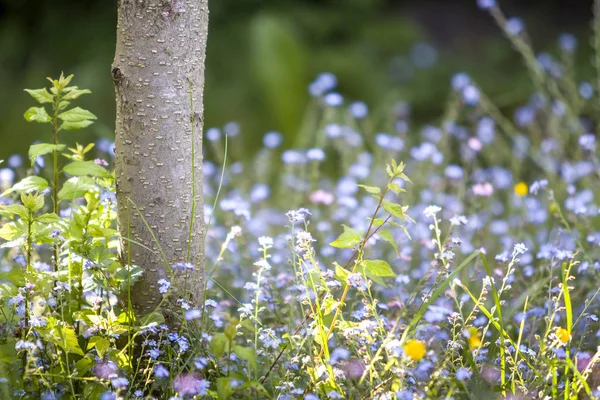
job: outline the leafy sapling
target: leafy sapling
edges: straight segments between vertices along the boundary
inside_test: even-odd
[[[52,143],[42,143],[32,145],[29,150],[29,156],[32,166],[38,157],[51,153],[53,160],[53,183],[51,184],[54,214],[59,215],[59,204],[61,200],[66,200],[64,194],[69,192],[59,192],[59,178],[60,174],[58,154],[65,149],[66,145],[59,143],[59,132],[77,130],[90,126],[97,117],[89,111],[78,107],[68,108],[72,100],[76,100],[82,95],[92,93],[87,89],[80,89],[76,86],[69,86],[74,75],[65,76],[61,73],[58,79],[47,78],[52,84],[49,91],[47,88],[35,89],[25,89],[42,107],[31,107],[25,112],[24,117],[28,122],[34,122],[52,125]],[[91,164],[76,164],[72,163],[65,167],[65,172],[74,175],[90,175],[94,176],[106,174],[106,170]],[[42,191],[48,187],[48,183],[41,177],[31,177],[25,191],[37,190]],[[54,269],[58,270],[58,247],[54,245]],[[52,113],[47,113],[46,104],[51,105]]]

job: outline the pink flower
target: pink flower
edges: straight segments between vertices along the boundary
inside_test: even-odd
[[[474,151],[477,152],[481,151],[482,147],[481,141],[476,137],[471,137],[470,139],[469,137],[468,144],[469,148]]]
[[[483,183],[475,184],[472,188],[472,190],[475,196],[489,197],[493,194],[494,190],[493,186],[490,183],[487,182]]]
[[[320,189],[310,194],[309,199],[312,203],[317,204],[321,203],[322,204],[329,205],[333,203],[334,199],[334,195],[324,190]]]

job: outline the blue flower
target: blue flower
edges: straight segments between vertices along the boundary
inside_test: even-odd
[[[271,149],[276,148],[280,146],[283,140],[282,134],[278,132],[271,131],[266,133],[263,138],[263,142],[264,146]]]
[[[365,118],[368,114],[368,107],[364,102],[358,101],[353,103],[349,105],[349,110],[353,117],[359,119]]]
[[[185,319],[189,321],[190,320],[201,318],[203,312],[197,309],[191,309],[193,310],[186,311],[185,314]]]
[[[510,35],[514,35],[514,36],[518,35],[522,32],[524,28],[524,25],[523,20],[517,17],[511,17],[513,18],[508,19],[505,26],[506,32]]]
[[[159,287],[159,292],[162,294],[166,294],[168,291],[171,285],[172,284],[168,281],[164,279],[159,279],[157,283],[158,283]]]
[[[465,368],[461,368],[457,370],[455,374],[456,378],[460,381],[464,381],[468,379],[472,376],[472,372],[471,372]]]
[[[560,35],[559,40],[559,45],[562,50],[566,52],[573,52],[577,46],[577,40],[573,35],[568,33],[565,33]]]
[[[170,373],[169,372],[163,365],[159,364],[155,366],[154,373],[156,377],[157,378],[165,378],[169,377]]]
[[[484,10],[488,9],[493,8],[496,4],[495,0],[477,0],[477,4],[479,8]]]

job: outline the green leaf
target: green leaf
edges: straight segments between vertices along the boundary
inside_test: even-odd
[[[58,117],[62,120],[66,122],[79,122],[92,119],[97,119],[97,117],[89,111],[78,107],[76,107],[71,109],[64,112],[60,113]]]
[[[29,194],[21,193],[21,201],[25,207],[35,213],[36,212],[43,208],[45,201],[44,196],[39,194]]]
[[[368,193],[377,195],[381,193],[381,189],[379,187],[362,185],[357,185],[357,186],[362,188],[368,192]]]
[[[39,144],[35,144],[29,147],[29,158],[31,161],[32,166],[37,157],[51,153],[54,151],[63,151],[67,146],[63,144],[57,144],[57,145],[46,143]]]
[[[389,230],[385,229],[381,229],[378,231],[378,235],[385,241],[391,244],[397,253],[399,254],[399,251],[392,233]]]
[[[400,205],[384,199],[383,204],[384,210],[393,216],[403,221],[405,221],[405,211],[409,208],[406,206],[402,206]]]
[[[256,354],[255,350],[249,347],[238,346],[234,346],[233,351],[237,356],[243,360],[247,361],[252,368],[256,371],[258,367],[257,365],[256,358]]]
[[[51,329],[46,332],[47,339],[49,339],[56,343],[59,346],[66,352],[80,355],[84,357],[84,353],[80,347],[78,343],[77,337],[73,328],[59,321],[52,323],[49,321],[47,326]],[[53,329],[51,328],[53,325]]]
[[[51,118],[43,107],[31,107],[24,113],[24,117],[26,121],[30,122],[47,123],[51,121]]]
[[[72,87],[71,87],[67,94],[65,94],[62,98],[65,100],[71,100],[76,99],[82,95],[84,94],[88,94],[92,93],[90,90],[86,89],[81,89],[81,90],[74,86]]]
[[[19,228],[15,222],[9,222],[11,223],[4,224],[0,229],[0,238],[4,239],[8,241],[12,241],[18,238],[24,234]]]
[[[51,103],[54,101],[53,95],[47,91],[46,87],[41,89],[23,89],[27,92],[40,104]]]
[[[73,177],[66,181],[61,189],[58,194],[59,200],[73,200],[77,198],[83,197],[87,192],[95,188],[95,183],[93,179],[88,177]]]
[[[225,353],[226,349],[228,349],[230,341],[224,333],[217,333],[212,336],[211,342],[211,350],[217,357],[221,357]]]
[[[396,275],[388,263],[382,260],[365,260],[361,263],[364,267],[367,274],[380,277],[387,277],[392,278],[396,277]]]
[[[60,221],[60,217],[57,215],[53,213],[48,213],[33,218],[37,222],[45,224],[52,224],[56,223]]]
[[[360,232],[345,225],[343,225],[344,229],[344,233],[343,233],[334,241],[329,244],[332,246],[338,248],[351,248],[358,244],[362,242],[361,236]]]
[[[106,169],[92,161],[76,161],[68,164],[64,167],[63,172],[73,176],[88,176],[101,177],[106,175],[109,173]]]
[[[78,376],[81,377],[85,375],[93,365],[93,361],[90,359],[86,357],[81,359],[75,364],[75,368]]]
[[[69,131],[82,129],[87,127],[94,123],[93,122],[92,120],[81,120],[83,121],[73,122],[63,122],[60,127],[60,130],[65,130]]]
[[[233,389],[231,385],[231,379],[227,377],[221,377],[217,379],[217,389],[218,399],[221,400],[225,400],[230,399],[232,394],[233,394]]]
[[[29,219],[29,213],[28,209],[24,206],[20,204],[12,204],[10,205],[0,205],[0,215],[11,217],[14,215],[18,215],[23,219]]]
[[[401,192],[405,192],[405,190],[401,188],[401,187],[399,184],[395,183],[389,183],[388,185],[388,189],[392,191],[397,194],[398,194]]]
[[[17,357],[17,353],[15,349],[15,340],[9,337],[7,342],[3,344],[0,344],[0,363],[5,363],[10,364],[15,361]]]
[[[99,357],[102,358],[106,352],[106,351],[110,346],[110,341],[107,339],[103,337],[98,336],[94,336],[92,337],[91,337],[88,343],[87,349],[89,350],[95,347]]]
[[[36,176],[30,176],[25,178],[4,192],[1,196],[5,196],[13,192],[23,193],[24,191],[25,193],[33,191],[42,191],[48,188],[48,182],[44,179],[40,177]]]
[[[349,273],[349,271],[348,271],[343,268],[336,262],[334,262],[335,266],[335,275],[336,279],[342,283],[345,287],[347,284],[347,280]]]
[[[67,87],[74,76],[73,74],[69,75],[66,77],[64,77],[64,75],[61,71],[61,74],[59,78],[58,83],[62,88],[67,88]]]

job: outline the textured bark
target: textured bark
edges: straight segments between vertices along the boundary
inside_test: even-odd
[[[157,281],[167,279],[174,290],[161,309],[170,325],[176,324],[175,300],[185,294],[194,307],[201,306],[203,299],[204,277],[203,250],[204,235],[202,175],[202,141],[204,66],[208,21],[208,0],[119,0],[116,52],[112,70],[116,91],[117,112],[116,127],[116,171],[119,227],[122,237],[132,239],[122,241],[122,253],[125,260],[144,269],[143,278],[131,289],[131,299],[138,316],[156,310],[162,298]],[[172,272],[166,264],[172,265],[181,262],[191,262],[197,267],[193,273]],[[136,244],[132,241],[139,242],[153,251]],[[139,216],[136,207],[144,217]]]

